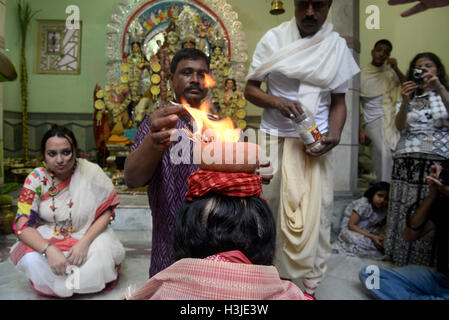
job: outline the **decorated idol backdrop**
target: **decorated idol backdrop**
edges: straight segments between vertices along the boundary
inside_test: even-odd
[[[213,112],[224,117],[231,117],[238,128],[245,129],[246,103],[242,93],[245,74],[245,63],[248,58],[245,36],[237,14],[225,0],[191,0],[187,1],[175,0],[131,0],[118,5],[116,12],[108,26],[106,53],[108,59],[107,70],[107,83],[104,88],[97,86],[94,92],[95,122],[97,145],[128,143],[127,129],[136,128],[147,114],[158,108],[165,106],[173,99],[173,92],[169,82],[171,60],[176,52],[183,47],[193,47],[203,51],[211,60],[211,76],[216,81],[209,98]]]

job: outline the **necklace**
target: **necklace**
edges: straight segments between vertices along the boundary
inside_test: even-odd
[[[56,213],[55,198],[60,192],[59,188],[55,184],[55,180],[54,175],[51,171],[49,174],[51,179],[51,183],[52,183],[47,192],[51,199],[52,203],[50,207],[54,214],[53,216],[54,222],[54,232],[53,232],[55,236],[61,235],[65,238],[68,238],[74,230],[72,223],[72,207],[74,203],[71,198],[67,204],[69,208],[69,219],[68,224],[65,220],[62,224],[58,225],[56,218]]]

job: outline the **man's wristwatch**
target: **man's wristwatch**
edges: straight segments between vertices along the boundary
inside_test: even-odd
[[[53,244],[50,243],[49,242],[45,248],[41,253],[44,258],[47,258],[47,252],[48,248]]]

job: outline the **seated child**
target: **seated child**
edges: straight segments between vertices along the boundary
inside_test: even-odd
[[[335,253],[351,256],[356,256],[380,260],[384,259],[383,248],[382,244],[383,238],[383,227],[385,226],[388,203],[389,187],[389,183],[385,182],[378,182],[371,187],[365,192],[363,197],[350,203],[345,210],[340,233],[336,241],[332,246]]]
[[[402,267],[386,268],[371,265],[363,268],[359,274],[359,278],[363,285],[374,298],[385,300],[449,300],[449,260],[448,256],[449,220],[447,209],[449,205],[449,160],[445,160],[441,165],[432,165],[430,174],[426,178],[429,188],[429,192],[413,213],[407,219],[402,235],[405,241],[412,242],[424,236],[430,232],[434,232],[435,245],[436,267],[410,264]]]

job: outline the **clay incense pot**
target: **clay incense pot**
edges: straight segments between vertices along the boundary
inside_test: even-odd
[[[261,154],[260,148],[257,144],[245,142],[233,142],[215,141],[213,142],[196,142],[194,145],[194,162],[198,165],[201,170],[226,172],[231,173],[241,172],[253,174],[259,165]]]

